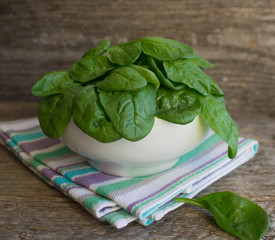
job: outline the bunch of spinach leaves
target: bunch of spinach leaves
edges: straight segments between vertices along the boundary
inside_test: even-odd
[[[72,65],[70,69],[48,73],[40,78],[34,85],[32,89],[32,94],[43,98],[38,109],[38,116],[43,131],[51,138],[58,138],[63,134],[72,116],[76,125],[85,133],[101,142],[113,142],[123,137],[131,141],[136,141],[145,137],[152,129],[156,117],[178,124],[188,124],[198,115],[229,145],[228,154],[230,158],[234,158],[237,153],[238,130],[236,125],[228,113],[226,109],[222,91],[213,79],[202,70],[214,66],[210,62],[197,55],[190,46],[180,42],[159,37],[145,37],[145,38],[119,45],[110,47],[110,41],[105,38],[100,44],[86,52],[81,59]]]

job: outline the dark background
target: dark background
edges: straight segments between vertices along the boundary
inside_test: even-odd
[[[71,64],[79,59],[86,50],[94,46],[104,38],[109,37],[113,45],[148,36],[160,36],[177,40],[189,44],[196,52],[214,63],[216,67],[208,70],[209,74],[215,79],[225,92],[229,111],[240,110],[258,112],[275,115],[275,1],[268,0],[264,1],[252,0],[233,1],[210,0],[182,1],[178,0],[172,1],[157,0],[145,1],[127,1],[117,0],[109,1],[43,0],[0,0],[0,24],[1,28],[0,43],[0,102],[14,101],[35,102],[40,100],[30,94],[31,87],[42,74],[50,71],[70,68]]]

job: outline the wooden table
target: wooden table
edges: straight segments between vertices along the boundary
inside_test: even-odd
[[[102,239],[198,239],[236,239],[217,227],[212,217],[208,212],[189,205],[184,206],[168,214],[161,220],[147,227],[143,227],[136,223],[132,223],[126,228],[118,230],[106,223],[97,220],[76,203],[66,197],[58,191],[47,185],[30,171],[11,153],[1,146],[0,151],[0,207],[1,211],[0,218],[0,239]],[[275,154],[275,116],[261,115],[253,113],[234,112],[233,116],[238,124],[241,136],[257,139],[260,143],[259,152],[253,159],[213,184],[200,193],[198,197],[212,192],[228,190],[255,201],[266,210],[271,217],[271,227],[264,239],[275,239],[274,221],[275,217],[275,180],[274,176]],[[35,116],[37,103],[21,103],[7,102],[0,105],[2,115],[0,120],[7,120]]]
[[[196,52],[215,64],[208,72],[224,90],[228,109],[239,126],[240,136],[257,139],[260,143],[259,153],[243,166],[216,182],[199,194],[201,196],[212,192],[228,190],[253,200],[264,208],[271,217],[271,227],[264,239],[275,239],[275,89],[275,0],[244,0],[240,1],[212,0],[173,0],[138,0],[134,1],[116,0],[109,1],[95,0],[91,1],[61,0],[35,1],[31,0],[1,0],[0,7],[0,121],[36,116],[38,99],[30,94],[31,87],[38,78],[46,72],[70,68],[71,64],[79,59],[86,50],[94,46],[107,36],[114,45],[148,36],[160,36],[181,41],[193,47]],[[235,239],[234,237],[219,229],[210,214],[188,204],[167,215],[161,220],[145,228],[134,222],[122,230],[117,230],[106,223],[101,222],[89,214],[80,206],[43,182],[17,160],[18,159],[0,145],[0,239],[6,240],[21,239],[37,240],[56,239],[60,240],[69,239],[187,239]]]

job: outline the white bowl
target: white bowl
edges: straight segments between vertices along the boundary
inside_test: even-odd
[[[169,122],[161,119],[155,118],[155,123],[150,133],[144,138],[136,142],[132,142],[123,138],[117,141],[109,143],[102,143],[89,136],[82,131],[74,124],[73,120],[70,121],[61,139],[63,143],[73,151],[88,158],[89,163],[95,168],[102,172],[114,175],[128,177],[136,177],[150,175],[164,171],[174,166],[178,161],[180,156],[191,150],[199,144],[200,144],[207,132],[208,127],[198,115],[191,123],[185,125],[175,124]]]

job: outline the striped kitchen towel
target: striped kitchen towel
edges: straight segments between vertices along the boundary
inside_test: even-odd
[[[80,204],[89,212],[98,218],[111,224],[117,228],[125,227],[129,222],[136,221],[144,226],[148,225],[154,221],[160,220],[165,214],[179,207],[183,203],[174,203],[173,198],[181,196],[191,198],[218,179],[230,172],[253,157],[257,151],[258,147],[258,142],[250,139],[239,138],[239,148],[238,155],[232,160],[227,157],[227,145],[211,130],[205,139],[200,145],[190,152],[182,156],[176,166],[169,170],[161,173],[145,177],[129,178],[113,176],[99,172],[90,166],[87,162],[85,158],[74,153],[66,147],[58,140],[52,140],[45,136],[40,127],[37,118],[28,119],[9,122],[4,122],[0,123],[0,137],[1,143],[11,150],[23,163],[43,180]]]

